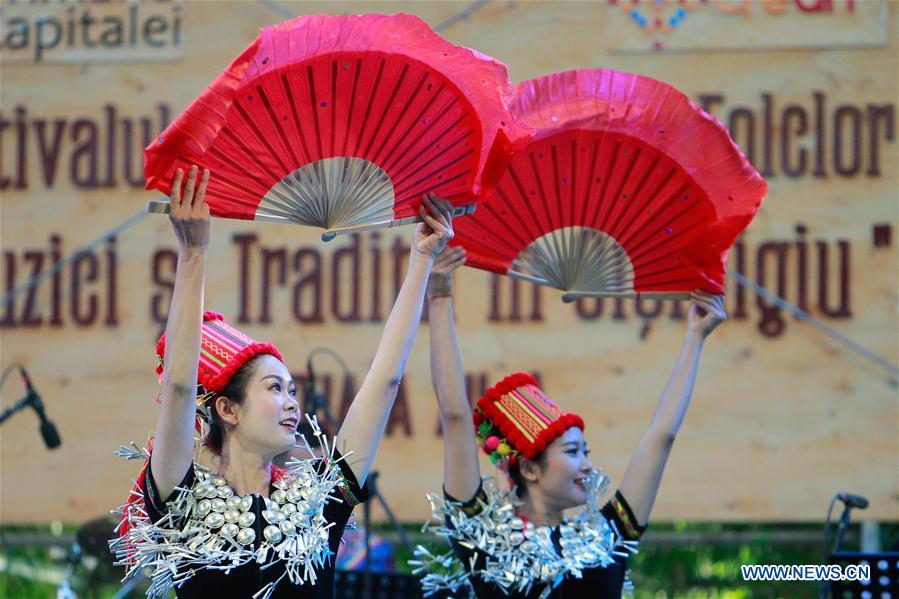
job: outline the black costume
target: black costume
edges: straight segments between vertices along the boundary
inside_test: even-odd
[[[166,596],[172,587],[179,598],[233,597],[300,598],[329,598],[334,596],[334,561],[343,533],[354,507],[368,498],[368,488],[359,486],[349,464],[333,449],[329,458],[291,461],[287,470],[276,472],[267,497],[256,494],[237,496],[224,479],[194,463],[173,493],[163,501],[159,498],[148,459],[145,476],[138,483],[141,511],[130,510],[128,520],[130,527],[116,547],[121,563],[146,570],[153,583],[148,593],[149,597]]]
[[[620,599],[626,581],[627,555],[615,554],[613,563],[605,567],[596,567],[585,569],[581,578],[566,576],[549,594],[550,599],[568,599],[586,597],[597,599]],[[511,599],[538,599],[547,586],[536,583],[527,594],[513,592],[507,595],[495,585],[479,578],[476,572],[479,566],[483,567],[485,557],[476,550],[461,545],[458,540],[452,538],[451,543],[454,553],[469,573],[469,580],[475,596],[480,599],[507,597]],[[638,541],[646,529],[638,525],[630,507],[621,493],[616,491],[615,496],[601,508],[602,515],[613,524],[625,540]],[[467,502],[461,502],[444,493],[446,500],[460,504],[461,508],[472,514],[477,513],[479,501],[486,501],[486,496],[480,488],[477,494]],[[560,526],[552,527],[551,537],[556,550],[561,552],[560,539]],[[470,566],[473,556],[475,560],[475,574],[471,574]]]

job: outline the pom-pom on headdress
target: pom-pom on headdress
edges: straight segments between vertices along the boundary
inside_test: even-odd
[[[494,464],[506,463],[513,464],[521,457],[532,459],[545,450],[547,446],[573,426],[584,430],[584,423],[581,417],[572,413],[564,413],[540,388],[537,381],[531,374],[516,373],[508,376],[486,391],[485,395],[478,400],[474,416],[478,444]]]
[[[281,354],[274,344],[257,341],[225,322],[223,315],[210,311],[205,311],[203,317],[200,354],[198,369],[198,387],[197,400],[200,405],[207,399],[221,392],[227,385],[232,376],[244,365],[258,355],[269,354],[283,361]],[[157,343],[157,354],[159,361],[156,371],[161,377],[164,370],[163,362],[166,338],[164,333]]]

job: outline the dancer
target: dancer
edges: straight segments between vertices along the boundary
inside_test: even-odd
[[[416,229],[407,275],[385,326],[374,360],[331,446],[324,438],[321,459],[291,460],[285,469],[272,468],[272,457],[293,447],[301,414],[292,377],[275,345],[257,342],[227,324],[220,315],[203,311],[205,274],[210,226],[208,206],[203,202],[210,174],[192,167],[182,193],[183,171],[177,170],[171,192],[171,222],[180,247],[173,295],[166,330],[158,345],[162,383],[158,421],[150,453],[123,448],[122,455],[149,460],[123,513],[120,537],[111,543],[121,564],[151,577],[150,597],[166,597],[173,587],[179,597],[332,597],[334,592],[333,558],[354,505],[366,499],[365,481],[386,425],[420,320],[424,293],[435,258],[453,235],[450,204],[433,196],[426,197],[419,212],[423,221]],[[202,444],[216,457],[204,465],[195,461],[195,418],[198,412],[209,424]]]
[[[593,468],[583,433],[584,424],[579,415],[564,413],[540,390],[534,377],[516,373],[500,381],[477,402],[472,428],[472,411],[466,394],[462,362],[454,322],[452,273],[466,261],[463,248],[448,248],[439,256],[428,286],[432,379],[439,404],[444,440],[444,499],[431,497],[436,522],[428,527],[451,541],[457,568],[448,574],[437,573],[431,567],[452,564],[448,556],[435,556],[419,548],[420,571],[432,570],[422,581],[427,593],[447,588],[454,593],[467,589],[478,597],[594,597],[606,599],[620,597],[626,581],[626,561],[646,527],[668,456],[690,401],[702,347],[707,336],[726,318],[722,296],[693,292],[682,350],[646,431],[632,455],[620,485],[612,498],[601,507],[598,502],[609,480]],[[510,479],[515,491],[500,491],[494,480],[480,477],[476,446],[480,446]],[[563,510],[583,506],[583,513],[570,520],[563,518]]]

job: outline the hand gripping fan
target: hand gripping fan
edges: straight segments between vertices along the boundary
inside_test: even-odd
[[[692,289],[723,293],[726,258],[732,243],[758,210],[768,186],[736,147],[725,128],[672,86],[649,78],[610,70],[580,70],[555,74],[518,84],[510,107],[519,121],[538,130],[525,150],[514,156],[497,187],[497,195],[474,215],[455,222],[455,244],[466,247],[469,265],[564,290],[566,302],[581,296],[633,296],[647,294],[660,298],[686,298]]]
[[[424,21],[411,15],[367,15],[345,16],[307,15],[262,29],[259,36],[144,152],[146,185],[168,195],[175,170],[197,164],[212,171],[206,199],[214,216],[239,219],[280,221],[322,227],[326,241],[339,232],[394,226],[415,220],[422,195],[430,191],[453,202],[457,213],[470,212],[476,200],[490,195],[516,147],[521,149],[532,132],[513,121],[505,104],[512,92],[504,65],[470,49],[453,46],[430,29]],[[167,212],[169,202],[150,202],[149,212]]]

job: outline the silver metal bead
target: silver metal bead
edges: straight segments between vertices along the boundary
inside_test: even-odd
[[[527,553],[531,553],[535,552],[537,548],[536,544],[530,541],[524,541],[519,548],[522,552]]]
[[[211,502],[207,499],[202,499],[196,504],[195,511],[195,515],[200,518],[204,518],[211,510]]]
[[[296,535],[296,529],[294,525],[290,521],[285,519],[285,520],[281,521],[278,526],[283,533],[288,536]]]
[[[224,524],[224,517],[221,513],[213,512],[208,514],[204,520],[205,525],[212,529],[218,528]]]
[[[296,507],[297,511],[307,516],[311,516],[316,512],[315,507],[308,502],[304,501],[300,501],[296,503]]]
[[[495,530],[496,534],[502,536],[508,536],[511,531],[510,525],[503,523],[496,525]]]
[[[287,503],[282,506],[280,513],[285,517],[289,517],[297,511],[296,505],[292,503]]]
[[[221,533],[223,536],[230,537],[234,537],[238,533],[240,529],[238,525],[232,522],[228,522],[222,526]]]
[[[525,538],[523,533],[516,531],[509,534],[509,541],[511,544],[516,546],[521,544]]]
[[[234,492],[229,486],[226,485],[217,487],[217,493],[218,497],[225,499],[232,497],[234,494]]]
[[[210,485],[205,487],[204,497],[208,499],[212,499],[217,497],[217,489],[213,486]]]
[[[247,545],[253,543],[256,537],[255,529],[250,528],[242,528],[237,535],[237,542],[243,545]]]
[[[211,501],[211,508],[213,512],[223,513],[226,509],[226,504],[224,500],[220,498],[216,498]]]
[[[275,502],[282,505],[285,501],[286,495],[283,490],[278,489],[271,494],[270,499]]]
[[[219,476],[212,476],[211,481],[212,485],[217,486],[225,485],[228,483],[227,482],[223,477]]]
[[[256,518],[256,514],[253,512],[246,512],[241,514],[238,518],[237,522],[240,527],[245,528],[252,526]]]
[[[292,503],[296,503],[301,500],[302,497],[301,492],[295,489],[290,489],[286,494],[287,501]]]
[[[239,511],[231,509],[233,510],[226,510],[223,515],[226,522],[230,523],[234,523],[238,521],[241,515]]]
[[[193,486],[192,490],[192,494],[195,498],[200,499],[204,497],[206,492],[206,486],[201,483],[198,483]]]
[[[279,518],[280,514],[271,510],[263,510],[262,515],[265,520],[269,523],[275,525],[281,522]]]
[[[308,525],[308,517],[302,513],[296,512],[291,514],[289,518],[292,524],[298,527]]]
[[[513,517],[509,522],[510,527],[512,530],[519,531],[523,530],[525,526],[524,522],[521,518],[517,517]]]
[[[251,509],[253,504],[253,500],[252,496],[244,496],[240,498],[240,509],[242,512],[246,512]]]
[[[226,506],[227,510],[239,510],[241,505],[242,498],[238,496],[231,496],[226,499]]]
[[[272,484],[276,489],[280,489],[282,490],[286,489],[287,485],[284,480],[279,480],[272,483]]]
[[[268,526],[263,530],[264,538],[270,543],[275,544],[280,542],[283,538],[283,534],[280,528],[276,526]]]

